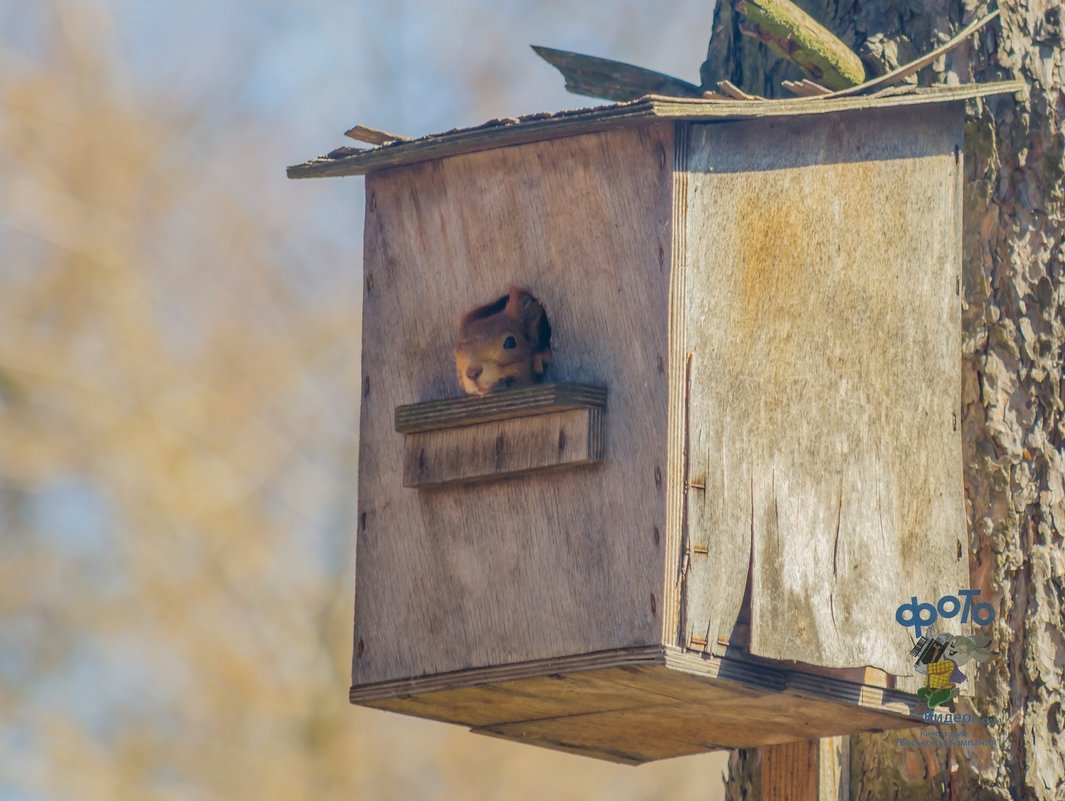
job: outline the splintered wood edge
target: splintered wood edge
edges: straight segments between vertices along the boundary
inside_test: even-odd
[[[620,126],[646,123],[655,119],[667,119],[710,122],[759,118],[788,117],[880,108],[955,102],[989,95],[1022,92],[1027,85],[1023,79],[999,82],[930,87],[903,95],[879,96],[875,95],[806,97],[770,99],[759,102],[694,98],[681,98],[650,95],[635,101],[570,112],[535,115],[516,121],[458,130],[406,142],[396,142],[338,158],[322,157],[286,168],[289,179],[360,175],[396,166],[503,147],[607,130]]]
[[[398,406],[395,411],[395,430],[400,433],[413,433],[433,431],[580,408],[606,408],[607,387],[578,384],[562,383],[539,385],[497,392],[478,398],[455,398]]]

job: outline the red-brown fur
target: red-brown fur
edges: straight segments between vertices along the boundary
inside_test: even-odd
[[[540,380],[551,357],[550,344],[550,329],[543,307],[526,289],[510,286],[507,294],[488,304],[476,307],[463,314],[459,322],[457,342],[454,349],[457,374],[460,385],[467,394],[482,396],[495,389],[532,384]]]

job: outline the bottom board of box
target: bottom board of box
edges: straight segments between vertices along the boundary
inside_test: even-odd
[[[716,750],[771,745],[792,741],[922,725],[923,704],[915,695],[851,679],[853,671],[806,670],[752,659],[742,654],[718,656],[668,647],[644,647],[483,668],[355,687],[350,692],[351,703],[467,726],[477,733],[627,764],[632,764]]]

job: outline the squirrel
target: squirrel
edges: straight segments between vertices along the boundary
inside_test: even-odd
[[[540,381],[551,358],[550,342],[551,330],[543,306],[525,289],[510,285],[507,294],[487,304],[470,309],[460,317],[454,354],[458,380],[462,388],[468,395],[483,396],[496,389],[527,385]]]

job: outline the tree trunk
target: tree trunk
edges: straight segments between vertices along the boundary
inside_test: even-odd
[[[1063,0],[1036,0],[1027,6],[1003,0],[1001,18],[971,43],[934,63],[921,74],[925,83],[980,81],[1016,75],[1029,83],[1023,97],[996,97],[971,105],[967,122],[965,200],[962,424],[972,584],[995,601],[993,658],[977,670],[972,708],[965,711],[998,719],[986,726],[942,727],[942,734],[994,740],[995,746],[902,747],[897,738],[916,739],[916,731],[852,737],[850,798],[858,799],[1065,799],[1065,623],[1065,434],[1062,368],[1065,351],[1065,221],[1062,200],[1065,59],[1062,50]],[[926,52],[988,9],[948,0],[925,5],[897,0],[860,3],[811,0],[799,3],[861,55],[870,75],[881,73]],[[781,95],[780,80],[800,76],[756,41],[741,36],[729,0],[719,0],[708,58],[701,71],[704,87],[726,78],[746,90],[768,96]],[[735,752],[726,796],[735,801],[758,798],[758,758],[754,752]]]

